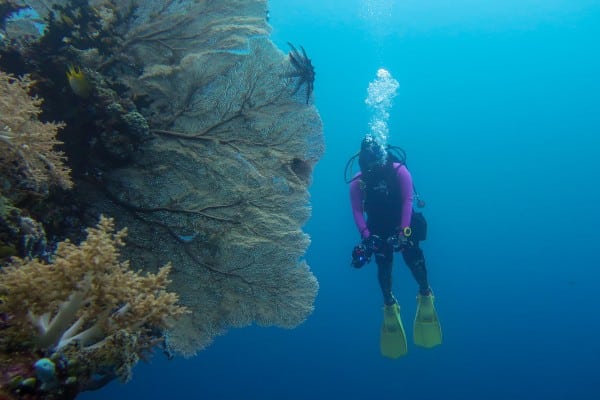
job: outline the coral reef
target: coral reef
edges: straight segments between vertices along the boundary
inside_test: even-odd
[[[5,357],[14,360],[16,355],[26,355],[19,377],[2,368],[1,389],[9,388],[24,390],[21,384],[26,378],[37,376],[38,384],[33,388],[45,393],[62,391],[76,379],[78,390],[83,390],[99,376],[117,377],[124,381],[130,378],[132,367],[142,355],[162,339],[161,331],[186,312],[185,307],[179,306],[177,294],[166,291],[171,265],[165,265],[155,274],[150,273],[143,275],[130,269],[129,262],[119,262],[119,248],[124,245],[125,229],[115,233],[113,220],[102,217],[96,228],[87,228],[87,239],[77,246],[67,241],[60,243],[51,264],[32,259],[13,258],[13,262],[0,270],[0,313],[3,317],[0,366],[6,367]],[[34,355],[41,355],[38,360],[31,365]],[[19,384],[15,385],[13,379],[19,379]],[[30,367],[29,374],[22,371]],[[19,364],[12,362],[12,368]]]
[[[0,260],[16,255],[24,257],[47,257],[47,242],[45,229],[42,224],[33,218],[27,208],[32,209],[47,200],[51,193],[72,188],[73,184],[66,158],[59,148],[62,142],[57,139],[57,134],[64,124],[52,122],[44,122],[40,120],[42,100],[29,94],[35,84],[27,75],[19,79],[0,70]]]
[[[57,131],[64,126],[60,123],[42,122],[37,118],[41,112],[40,105],[43,100],[32,97],[28,93],[33,83],[27,76],[19,79],[0,71],[0,170],[4,176],[19,176],[19,186],[27,185],[37,192],[41,192],[44,184],[56,184],[64,188],[70,188],[72,184],[69,168],[64,165],[64,154],[54,147],[62,143],[56,139]]]
[[[253,323],[294,328],[311,313],[318,285],[302,257],[309,243],[309,237],[300,230],[310,215],[308,188],[313,167],[323,152],[320,120],[316,110],[291,96],[295,88],[284,76],[290,69],[290,60],[267,39],[268,27],[264,20],[264,2],[228,2],[220,3],[188,4],[186,11],[175,14],[163,12],[150,22],[142,17],[135,23],[140,25],[124,43],[124,48],[111,59],[106,72],[115,76],[138,97],[146,100],[137,107],[149,122],[155,139],[144,148],[144,157],[137,158],[132,165],[108,172],[105,177],[110,201],[105,203],[107,213],[116,214],[119,208],[129,212],[118,216],[136,233],[135,260],[163,260],[166,254],[174,255],[173,286],[193,312],[179,321],[169,332],[169,344],[176,353],[192,355],[229,327],[241,327]],[[118,61],[143,67],[142,75],[125,73]],[[238,15],[224,14],[225,9],[238,11]],[[139,15],[150,15],[149,10],[138,10]]]
[[[65,121],[67,125],[60,133],[76,185],[69,196],[87,210],[78,214],[84,221],[100,213],[112,215],[131,232],[124,252],[134,268],[155,272],[158,265],[173,261],[170,289],[179,294],[182,303],[191,310],[167,330],[168,350],[188,356],[196,353],[229,327],[240,327],[253,323],[293,328],[310,315],[319,285],[303,258],[310,239],[301,229],[310,215],[309,188],[313,167],[323,154],[322,122],[314,106],[292,95],[298,91],[288,73],[296,67],[269,39],[265,0],[225,0],[216,2],[162,1],[127,2],[103,0],[25,1],[46,19],[46,30],[35,40],[8,35],[0,63],[11,73],[29,72],[39,83],[40,96],[61,100],[44,103],[44,118]],[[68,65],[75,66],[91,89],[85,98],[75,95],[66,76]],[[9,32],[32,32],[24,28],[19,29],[11,22]],[[132,344],[131,338],[122,335],[118,340]],[[52,225],[42,218],[45,227]]]

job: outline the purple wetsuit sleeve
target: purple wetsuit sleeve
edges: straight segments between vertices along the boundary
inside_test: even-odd
[[[370,235],[364,215],[362,193],[360,186],[360,179],[356,179],[351,182],[350,187],[350,197],[352,209],[353,217],[356,225],[363,239],[367,238]]]
[[[407,168],[403,165],[394,163],[394,166],[397,172],[397,177],[398,183],[401,189],[402,197],[402,206],[401,219],[399,223],[400,230],[410,226],[413,206],[413,184],[411,175]]]

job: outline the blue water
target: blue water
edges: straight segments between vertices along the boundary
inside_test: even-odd
[[[148,364],[139,363],[129,384],[112,383],[100,392],[82,394],[81,399],[129,398],[134,399],[196,398],[215,399],[546,399],[600,399],[597,361],[600,357],[600,302],[596,296],[600,279],[600,198],[598,157],[600,148],[600,2],[577,0],[437,0],[433,1],[277,0],[269,2],[273,40],[286,53],[287,41],[304,46],[317,70],[314,99],[324,123],[327,152],[315,170],[312,191],[313,216],[305,229],[313,236],[307,259],[321,285],[314,314],[296,330],[252,327],[232,330],[195,358],[167,361],[159,354]],[[379,67],[384,67],[401,83],[389,117],[390,143],[404,147],[416,186],[427,204],[424,211],[429,223],[429,236],[423,246],[444,332],[444,345],[428,351],[409,344],[409,355],[396,361],[381,358],[378,347],[381,301],[374,264],[357,271],[349,267],[350,250],[359,239],[351,217],[342,169],[368,129],[369,111],[365,105],[366,89]],[[401,260],[396,260],[394,288],[408,333],[414,316],[416,285]]]

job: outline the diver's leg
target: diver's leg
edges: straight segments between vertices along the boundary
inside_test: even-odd
[[[427,296],[431,294],[431,290],[428,283],[427,272],[424,255],[422,249],[421,250],[417,243],[405,249],[402,253],[405,262],[411,271],[414,278],[419,286],[419,293],[422,295]]]
[[[376,261],[378,268],[378,278],[382,293],[385,305],[391,305],[396,303],[396,299],[394,297],[392,293],[392,277],[393,255],[392,251],[387,249],[382,253],[376,255]]]

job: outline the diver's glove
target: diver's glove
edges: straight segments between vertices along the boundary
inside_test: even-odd
[[[359,245],[355,246],[352,252],[352,260],[351,265],[355,268],[361,268],[366,264],[370,262],[372,255],[381,252],[383,248],[383,242],[379,236],[375,235],[370,235],[369,237],[364,239]]]
[[[369,237],[364,239],[363,241],[363,245],[367,248],[373,253],[377,254],[382,252],[384,248],[384,243],[382,239],[377,235],[370,235]]]
[[[414,245],[413,241],[411,239],[412,232],[408,226],[407,228],[388,238],[387,243],[393,247],[394,252],[401,252],[410,247]]]
[[[372,253],[373,252],[362,243],[353,248],[351,265],[355,268],[362,268],[365,264],[369,263]]]

